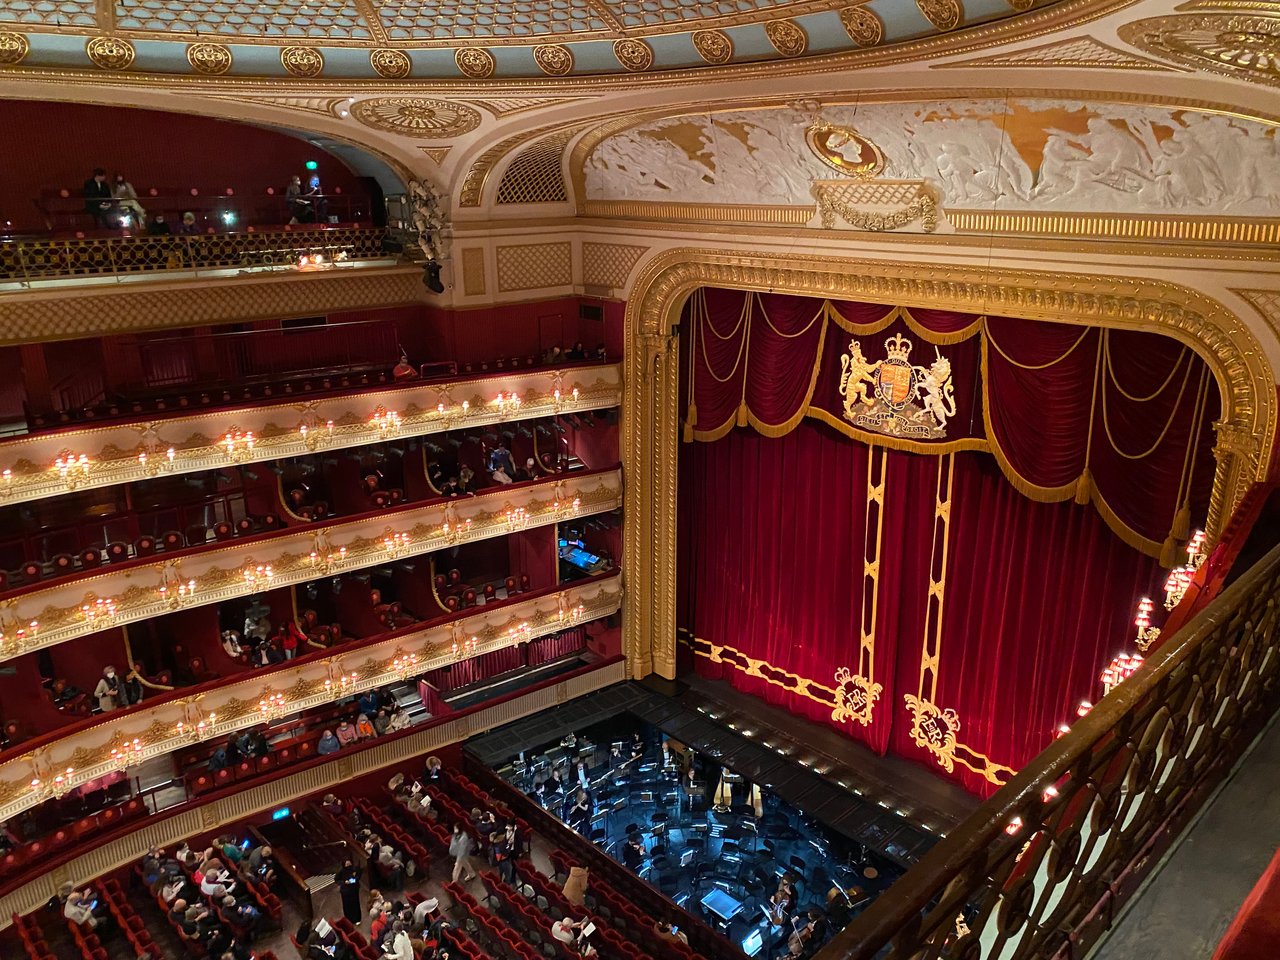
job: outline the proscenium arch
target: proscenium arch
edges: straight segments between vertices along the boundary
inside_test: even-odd
[[[730,255],[711,249],[691,247],[664,251],[642,266],[625,311],[627,354],[622,439],[625,484],[624,635],[632,677],[655,673],[673,680],[675,671],[676,521],[679,372],[678,328],[686,299],[699,287],[712,286],[839,299],[857,299],[909,307],[931,308],[1160,333],[1185,343],[1205,361],[1219,386],[1222,410],[1214,452],[1216,465],[1206,529],[1215,538],[1251,483],[1265,479],[1275,440],[1277,413],[1275,377],[1255,336],[1236,315],[1216,300],[1183,286],[1160,280],[1066,273],[931,265],[926,273],[918,266],[863,259],[782,254]]]

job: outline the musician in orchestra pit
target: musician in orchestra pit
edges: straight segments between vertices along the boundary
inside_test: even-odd
[[[579,789],[565,819],[570,826],[580,833],[585,833],[589,826],[591,817],[592,807],[590,796],[586,790]]]
[[[645,850],[639,833],[632,833],[628,837],[623,846],[621,853],[622,862],[628,869],[638,873],[643,863]]]
[[[576,765],[576,773],[578,782],[581,788],[585,790],[590,788],[590,778],[587,766],[584,760],[579,760]]]

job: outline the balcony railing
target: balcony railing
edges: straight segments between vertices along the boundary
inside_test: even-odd
[[[615,575],[586,581],[513,603],[472,608],[467,615],[446,622],[404,629],[380,641],[350,649],[335,648],[330,656],[285,664],[270,671],[248,674],[202,691],[199,695],[174,695],[120,715],[110,713],[0,765],[0,821],[99,778],[208,740],[359,695],[368,690],[421,676],[435,670],[615,614],[621,604],[621,578]]]
[[[611,511],[621,506],[622,480],[620,469],[607,468],[488,488],[473,496],[411,504],[333,521],[147,558],[133,559],[44,585],[39,584],[9,592],[0,611],[0,661],[116,626],[160,616],[177,609],[200,606],[374,566],[459,545]]]
[[[1124,903],[1277,707],[1280,652],[1276,647],[1280,575],[1279,546],[1149,656],[1140,671],[1121,684],[958,827],[816,955],[816,960],[939,960],[944,959],[1057,960],[1085,956]]]
[[[204,234],[189,236],[152,236],[17,240],[0,242],[0,282],[17,281],[23,284],[61,278],[87,276],[114,276],[118,281],[132,274],[173,271],[200,272],[231,268],[298,267],[301,256],[311,258],[305,269],[323,269],[335,263],[384,258],[382,229],[346,225],[331,227],[304,226],[249,232]],[[312,263],[318,254],[324,259],[318,264]]]

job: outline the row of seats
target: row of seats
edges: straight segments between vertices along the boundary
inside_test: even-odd
[[[50,856],[74,844],[78,844],[128,823],[141,819],[147,815],[148,807],[141,797],[133,797],[120,806],[109,807],[97,813],[82,818],[71,825],[57,829],[45,837],[16,845],[0,858],[0,882],[46,860]]]
[[[249,384],[233,389],[190,389],[158,394],[146,398],[105,400],[80,407],[49,413],[27,412],[28,428],[33,431],[50,429],[71,424],[208,408],[320,392],[385,385],[392,382],[391,369],[364,372],[321,376],[297,376],[268,383]]]
[[[446,574],[435,574],[434,585],[436,592],[445,608],[451,612],[458,610],[476,606],[482,595],[486,604],[495,601],[497,588],[494,584],[485,584],[479,592],[463,580],[459,570],[453,568]],[[528,574],[521,574],[518,581],[514,576],[506,576],[504,585],[507,598],[531,590],[531,581]]]
[[[634,905],[631,895],[623,893],[608,884],[595,884],[591,895],[596,902],[592,905],[610,925],[620,927],[627,937],[642,943],[647,942],[650,950],[657,957],[675,956],[690,960],[703,960],[685,944],[658,941],[654,933],[652,916],[647,916]],[[501,815],[516,821],[518,829],[524,837],[530,835],[530,826],[514,814],[510,808],[463,774],[456,773],[441,781],[448,791],[464,805],[501,811]],[[570,857],[558,848],[552,848],[551,857],[559,872],[567,876],[572,863]],[[443,798],[438,802],[446,817],[459,815],[462,811],[456,810]],[[623,875],[628,882],[619,889],[627,889],[637,881],[628,873]]]
[[[268,514],[261,517],[244,517],[234,522],[220,521],[212,526],[194,525],[184,533],[174,530],[155,537],[148,535],[141,536],[131,544],[124,541],[114,541],[103,546],[86,548],[77,555],[66,553],[54,555],[47,563],[29,559],[15,572],[0,571],[0,590],[66,576],[97,568],[104,563],[111,564],[204,545],[211,541],[223,541],[280,529],[285,526],[278,516]]]
[[[591,870],[592,890],[587,899],[613,926],[622,926],[629,935],[651,945],[658,955],[677,957],[687,960],[702,960],[699,955],[714,956],[723,948],[723,941],[712,931],[699,924],[647,884],[641,882],[629,870],[591,843],[561,824],[522,794],[505,784],[495,776],[492,780],[493,789],[501,791],[501,797],[508,798],[510,808],[527,810],[533,822],[546,825],[543,836],[562,837],[573,849],[573,855],[558,847],[551,850],[550,857],[558,875],[567,876],[571,865],[585,865]],[[652,928],[658,919],[677,925],[689,935],[690,944],[658,942]],[[498,800],[480,784],[471,784],[495,805]]]
[[[465,915],[468,925],[495,954],[517,960],[543,960],[542,956],[517,932],[496,915],[481,908],[479,902],[460,884],[450,881],[443,886]]]

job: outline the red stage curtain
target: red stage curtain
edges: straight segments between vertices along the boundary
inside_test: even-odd
[[[695,637],[696,669],[812,720],[829,724],[883,752],[889,749],[940,770],[932,756],[912,741],[904,694],[920,695],[937,487],[941,457],[872,449],[809,421],[779,439],[737,429],[718,442],[682,446],[680,506],[682,588],[678,624]],[[939,708],[956,710],[966,756],[1015,770],[1046,745],[1082,698],[1098,698],[1097,676],[1130,636],[1132,604],[1158,580],[1153,561],[1115,538],[1095,511],[1071,502],[1041,503],[1019,495],[985,454],[956,453],[954,471],[936,690],[923,690]],[[833,719],[831,688],[841,667],[858,670],[867,518],[867,460],[873,455],[887,458],[873,664],[874,680],[884,687],[869,726]],[[958,762],[951,776],[976,793],[989,794],[1008,771],[987,779]]]
[[[697,291],[687,305],[681,331],[685,382],[685,440],[716,441],[737,425],[775,437],[792,430],[805,416],[820,419],[856,439],[917,452],[990,451],[1016,489],[1035,500],[1092,502],[1113,530],[1128,543],[1171,564],[1195,520],[1205,517],[1213,478],[1211,423],[1219,416],[1219,393],[1206,365],[1190,348],[1161,335],[922,309],[711,289]],[[898,430],[888,435],[868,404],[846,409],[839,391],[848,351],[856,340],[869,363],[887,360],[901,337],[909,342],[916,381],[944,356],[950,366],[955,409],[944,426],[918,406],[919,390]]]
[[[539,638],[528,643],[526,658],[530,667],[586,650],[587,641],[585,629],[579,626],[556,634]]]
[[[682,625],[713,642],[733,646],[776,668],[766,674],[781,685],[732,667],[699,660],[699,670],[709,676],[730,679],[739,688],[815,720],[830,720],[831,705],[787,693],[788,682],[776,673],[777,668],[830,685],[837,664],[857,663],[860,595],[868,448],[820,427],[807,424],[777,440],[739,429],[717,443],[684,446],[680,474],[686,483],[680,499],[681,529],[687,534],[682,571],[687,578]],[[840,728],[857,736],[852,723]]]

